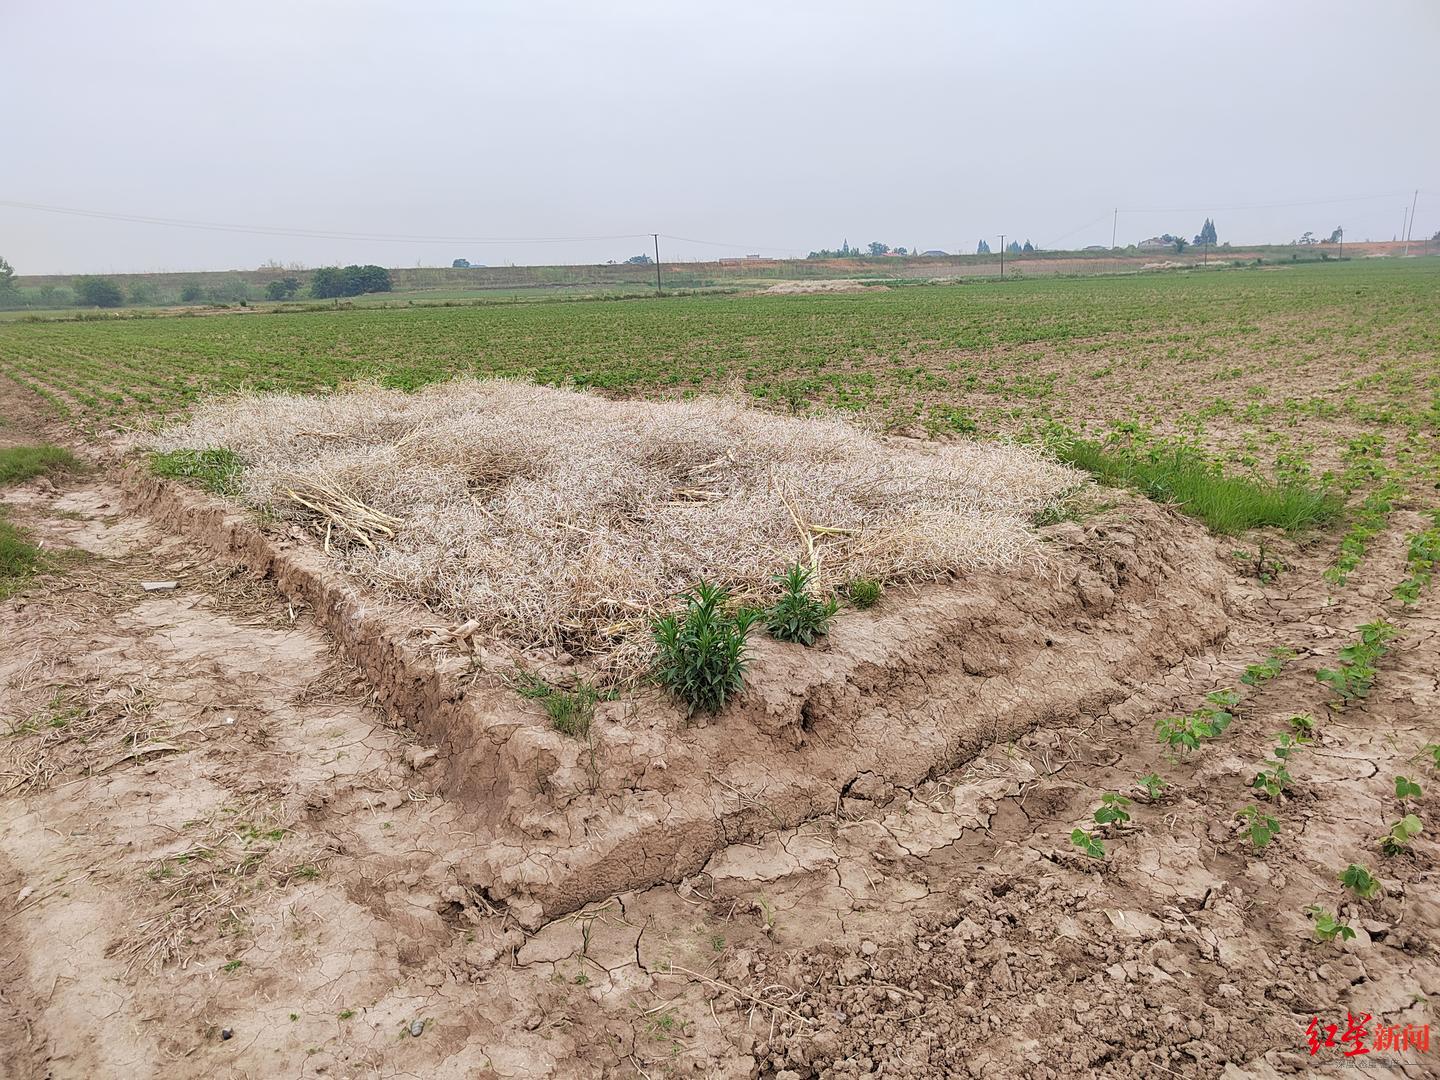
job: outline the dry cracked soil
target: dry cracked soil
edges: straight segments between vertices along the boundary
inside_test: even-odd
[[[697,867],[561,911],[521,917],[463,867],[486,825],[448,779],[442,750],[386,705],[308,605],[165,524],[138,513],[110,469],[25,482],[2,493],[8,513],[65,562],[0,609],[0,980],[0,1077],[768,1077],[1243,1077],[1440,1075],[1440,1048],[1388,1048],[1382,1036],[1428,1025],[1440,983],[1434,940],[1440,914],[1433,829],[1393,857],[1380,854],[1376,838],[1403,813],[1393,778],[1412,775],[1425,789],[1407,808],[1427,819],[1437,778],[1414,755],[1440,738],[1435,594],[1402,611],[1389,598],[1420,515],[1401,513],[1344,590],[1327,589],[1320,576],[1332,546],[1274,543],[1291,569],[1264,586],[1235,568],[1228,543],[1170,514],[1165,526],[1212,561],[1223,621],[1074,711],[960,750],[951,766],[900,784],[873,770],[856,774],[823,810],[766,819],[767,777],[728,793],[762,823],[729,835]],[[1338,709],[1314,677],[1362,623],[1383,615],[1400,628],[1367,701]],[[1245,691],[1229,731],[1197,752],[1170,756],[1154,737],[1156,720],[1189,712],[1223,686]],[[1247,785],[1293,715],[1314,717],[1314,741],[1292,758],[1289,795],[1258,802]],[[1131,821],[1095,827],[1108,856],[1089,859],[1069,841],[1109,791],[1129,795]],[[1234,813],[1253,802],[1278,818],[1278,837],[1257,851]],[[1373,900],[1347,896],[1336,877],[1351,862],[1367,864],[1384,887]],[[1317,942],[1306,906],[1326,906],[1355,929],[1353,940]],[[1274,680],[1242,688],[1243,669],[1281,646],[1296,652]],[[1134,785],[1152,771],[1171,785],[1152,801]],[[1364,1043],[1343,1040],[1348,1016],[1368,1025]],[[1306,1034],[1315,1018],[1323,1039],[1313,1055]]]

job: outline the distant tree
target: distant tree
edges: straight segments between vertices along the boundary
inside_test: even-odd
[[[647,254],[642,253],[631,257],[626,260],[626,264],[641,265],[650,265],[654,260]]]
[[[1431,242],[1440,242],[1440,230],[1436,230],[1438,231],[1431,237]]]
[[[1027,238],[1022,247],[1022,252],[1027,253],[1033,253],[1035,250],[1031,242]]]
[[[986,240],[982,239],[977,243],[976,255],[986,255],[991,254],[991,249]]]
[[[267,284],[265,291],[266,299],[273,301],[288,300],[295,296],[301,286],[299,279],[293,276],[288,276],[282,279],[273,280]]]
[[[1014,254],[1022,254],[1022,247],[1018,241],[1011,241],[1006,247],[1007,253]]]
[[[13,267],[6,259],[0,256],[0,295],[16,291],[15,274]]]
[[[343,268],[337,267],[322,267],[315,270],[312,276],[310,287],[311,295],[320,299],[360,295],[366,293],[391,291],[392,283],[388,270],[373,264],[362,266],[353,264]]]
[[[1343,228],[1337,226],[1326,242],[1330,244],[1338,244],[1342,242],[1343,238]]]
[[[1305,231],[1297,242],[1302,245],[1310,245],[1318,242],[1314,239],[1313,231]]]
[[[201,301],[203,293],[200,284],[195,281],[187,281],[182,287],[180,291],[179,298],[182,303],[196,303]]]
[[[869,244],[867,249],[870,256],[876,257],[885,255],[890,251],[890,247],[886,244],[876,241]]]
[[[1217,234],[1212,220],[1207,218],[1199,233],[1195,235],[1193,243],[1198,246],[1204,245],[1213,246],[1217,243]]]
[[[132,305],[140,306],[156,304],[158,298],[157,290],[154,285],[149,282],[141,280],[131,283],[128,290],[127,302]]]
[[[1176,253],[1183,253],[1190,244],[1182,237],[1173,237],[1173,246]]]
[[[894,250],[897,255],[904,256],[908,255],[909,253],[906,247],[901,246],[894,249]]]
[[[452,268],[457,268],[461,269],[466,268],[470,268],[471,264],[468,259],[462,258],[457,258],[452,263]]]
[[[78,302],[83,306],[110,308],[122,306],[124,302],[124,296],[118,284],[109,278],[92,276],[83,276],[75,279],[74,284]]]

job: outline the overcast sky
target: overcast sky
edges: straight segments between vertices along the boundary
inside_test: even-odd
[[[1109,243],[1115,206],[1120,244],[1165,231],[1191,236],[1213,215],[1222,242],[1281,241],[1343,225],[1350,240],[1397,236],[1413,190],[1420,189],[1414,236],[1440,228],[1440,4],[1433,0],[967,3],[938,0],[691,0],[248,0],[244,3],[0,0],[0,63],[7,101],[0,119],[0,201],[273,230],[212,231],[75,216],[0,205],[0,252],[22,273],[250,268],[267,261],[325,263],[598,262],[647,250],[651,231],[711,244],[661,239],[665,259],[756,253],[783,255],[868,240],[968,252],[1001,232],[1046,247]]]

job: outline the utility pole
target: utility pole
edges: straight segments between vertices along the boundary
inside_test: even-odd
[[[1416,189],[1412,198],[1412,205],[1410,209],[1409,219],[1405,237],[1406,245],[1403,253],[1408,256],[1408,251],[1411,232],[1413,232],[1413,224],[1415,207],[1418,200],[1418,189]]]
[[[661,275],[660,258],[658,246],[658,233],[652,233],[652,238],[654,242],[656,274],[656,280],[657,296],[663,295],[661,281]]]
[[[1005,234],[1000,234],[1000,279],[1003,280],[1004,274],[1005,237]]]
[[[1116,243],[1116,236],[1118,225],[1118,207],[1115,208],[1112,220],[1112,240],[1111,249],[1114,250]]]
[[[1343,226],[1336,229],[1339,236],[1339,246],[1338,259],[1343,261]]]

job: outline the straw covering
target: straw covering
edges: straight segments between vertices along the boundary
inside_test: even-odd
[[[1033,543],[1028,520],[1081,480],[1080,474],[1021,446],[989,442],[934,446],[873,436],[841,420],[779,417],[722,397],[676,402],[609,401],[596,396],[508,380],[459,380],[409,394],[375,387],[326,396],[252,395],[210,402],[153,442],[155,450],[229,448],[244,459],[240,499],[312,526],[355,574],[521,645],[551,644],[603,655],[612,669],[634,668],[645,656],[650,620],[702,577],[756,601],[774,592],[773,576],[799,559],[816,566],[814,588],[825,591],[856,577],[899,583],[1015,564]]]

